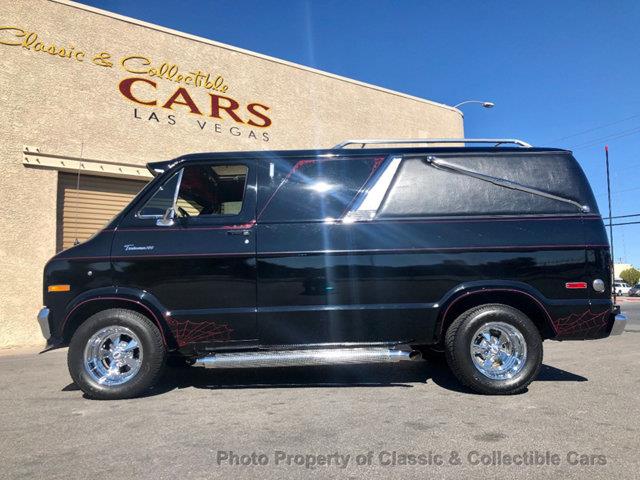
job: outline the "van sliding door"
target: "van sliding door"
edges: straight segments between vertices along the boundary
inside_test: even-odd
[[[260,186],[258,212],[258,319],[261,344],[266,345],[367,343],[401,341],[414,336],[425,318],[420,305],[402,304],[412,288],[412,266],[406,257],[398,258],[395,249],[403,232],[390,230],[375,222],[363,221],[369,213],[364,198],[373,185],[386,181],[386,187],[379,194],[381,200],[401,159],[384,155],[372,155],[366,152],[342,157],[280,158],[267,163],[260,172]]]

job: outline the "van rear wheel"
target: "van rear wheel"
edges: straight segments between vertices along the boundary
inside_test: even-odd
[[[465,385],[477,392],[487,394],[513,394],[523,391],[538,375],[542,362],[543,353],[541,336],[537,328],[525,314],[510,306],[499,304],[487,304],[469,310],[458,317],[447,330],[445,341],[447,363],[456,377]]]
[[[69,345],[68,358],[69,371],[74,381],[87,396],[97,399],[121,399],[134,397],[143,393],[157,382],[165,367],[166,351],[161,333],[153,322],[138,312],[122,309],[108,309],[95,314],[85,321],[74,334]]]

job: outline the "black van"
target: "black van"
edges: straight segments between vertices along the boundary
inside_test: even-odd
[[[536,376],[542,363],[542,340],[598,339],[623,332],[626,319],[611,302],[611,257],[603,222],[586,177],[570,151],[533,147],[519,140],[435,140],[361,140],[346,142],[329,150],[214,153],[188,155],[169,161],[148,164],[155,177],[120,214],[90,240],[58,254],[44,268],[44,305],[38,318],[49,349],[69,346],[68,367],[75,383],[90,397],[112,399],[137,396],[158,381],[168,357],[199,366],[223,368],[407,361],[443,351],[451,369],[461,382],[480,393],[505,394],[522,391]],[[364,147],[384,143],[384,148]]]

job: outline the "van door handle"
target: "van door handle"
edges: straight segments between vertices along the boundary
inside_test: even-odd
[[[250,231],[248,230],[229,230],[225,233],[227,233],[227,235],[235,235],[248,236],[250,235]]]

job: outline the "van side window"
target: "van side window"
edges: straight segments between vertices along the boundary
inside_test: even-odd
[[[195,165],[185,167],[176,203],[178,216],[230,215],[237,215],[241,213],[248,170],[246,165]]]
[[[385,158],[384,156],[374,157],[369,156],[348,158],[341,157],[300,159],[283,165],[278,165],[271,191],[267,193],[258,219],[267,222],[309,221],[341,218],[347,212],[359,193],[362,193],[366,184],[378,170]]]
[[[574,214],[579,212],[570,204],[493,184],[479,179],[449,171],[444,171],[425,164],[424,158],[404,158],[395,181],[378,213],[377,218],[388,218],[410,216],[541,214]],[[586,205],[595,204],[591,192],[586,190],[586,180],[582,171],[562,155],[545,155],[532,161],[532,157],[512,155],[442,156],[443,160],[483,174],[505,179],[578,201]]]
[[[171,208],[174,204],[176,191],[178,185],[183,171],[179,171],[174,174],[162,185],[158,189],[139,212],[138,215],[141,218],[158,218],[163,216],[167,209]]]
[[[140,211],[138,216],[142,218],[161,217],[168,208],[175,207],[178,216],[189,217],[212,215],[238,215],[241,211],[244,197],[248,168],[244,165],[217,165],[194,165],[188,166],[177,172],[165,183],[156,192]]]

